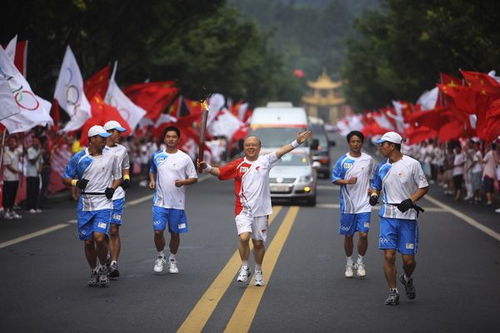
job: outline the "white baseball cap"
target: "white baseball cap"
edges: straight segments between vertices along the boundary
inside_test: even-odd
[[[103,127],[98,125],[95,125],[91,127],[88,132],[88,137],[90,138],[94,136],[98,135],[104,138],[111,136],[111,134],[107,132],[106,131]]]
[[[390,142],[396,144],[401,144],[403,140],[403,138],[397,133],[392,131],[384,134],[380,139],[376,141],[376,144],[380,144],[384,142]]]
[[[122,127],[118,121],[116,121],[112,120],[105,123],[104,128],[107,131],[115,129],[116,130],[120,132],[125,132],[126,130],[126,129]]]

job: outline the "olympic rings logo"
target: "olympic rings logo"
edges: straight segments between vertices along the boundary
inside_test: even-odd
[[[80,92],[78,88],[74,85],[67,85],[66,88],[66,101],[68,105],[77,105],[80,99]]]
[[[27,90],[21,90],[23,89],[22,85],[21,87],[13,91],[14,97],[15,100],[17,105],[21,108],[29,111],[33,111],[39,108],[40,104],[38,100],[32,92]]]

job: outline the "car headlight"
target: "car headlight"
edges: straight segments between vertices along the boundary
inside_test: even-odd
[[[308,183],[312,181],[312,176],[302,176],[299,178],[299,182],[302,183]]]

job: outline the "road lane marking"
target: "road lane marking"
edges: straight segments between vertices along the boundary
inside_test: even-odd
[[[483,232],[492,237],[498,241],[500,241],[500,234],[496,232],[488,227],[480,223],[476,220],[447,205],[427,194],[423,197],[426,199],[445,210],[461,219],[465,222]]]
[[[152,194],[148,195],[147,195],[134,200],[132,200],[126,203],[125,206],[126,207],[133,206],[152,199],[154,195]]]
[[[254,278],[246,289],[234,311],[224,331],[229,333],[236,332],[248,332],[253,320],[263,295],[268,284],[275,266],[292,228],[299,210],[298,206],[292,206],[287,213],[269,248],[266,252],[262,269],[265,274],[266,282],[264,286],[258,287],[253,285]]]
[[[70,226],[70,224],[59,224],[52,226],[32,233],[18,237],[8,241],[1,243],[0,244],[0,249],[31,239],[57,230]]]
[[[339,209],[340,208],[340,204],[317,204],[316,207],[319,208],[335,209]],[[443,208],[435,207],[422,207],[424,208],[426,212],[447,212],[447,210]],[[376,208],[380,207],[378,206],[374,207]]]
[[[228,288],[233,281],[235,275],[240,267],[241,263],[238,250],[236,250],[219,274],[201,297],[177,331],[178,332],[201,332]],[[273,213],[269,219],[269,224],[271,224],[282,209],[282,206],[273,206]],[[252,249],[252,242],[250,242],[250,249]]]
[[[77,220],[73,219],[72,220],[68,220],[66,224],[58,224],[35,232],[18,237],[11,240],[0,243],[0,249],[34,238],[63,228],[77,223]],[[125,207],[133,206],[153,198],[153,194],[147,195],[131,201],[126,203]],[[201,177],[197,182],[201,182],[205,180],[210,177]]]

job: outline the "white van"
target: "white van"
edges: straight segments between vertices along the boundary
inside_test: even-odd
[[[308,120],[306,112],[302,107],[293,107],[292,103],[288,102],[270,102],[264,107],[259,107],[254,110],[250,122],[250,135],[254,135],[260,138],[263,148],[278,148],[291,141],[296,137],[297,133],[308,128]]]

